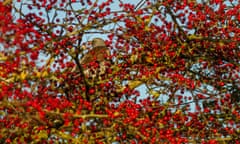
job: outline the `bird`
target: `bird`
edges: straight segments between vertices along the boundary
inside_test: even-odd
[[[110,52],[105,43],[103,39],[99,38],[95,38],[91,41],[92,49],[87,52],[83,57],[80,62],[80,64],[85,65],[95,61],[101,62],[105,60],[106,60],[107,56],[111,53]]]
[[[80,62],[84,70],[84,74],[86,78],[90,79],[94,79],[106,73],[107,66],[108,65],[110,64],[108,56],[110,55],[110,51],[108,47],[106,45],[104,40],[100,38],[95,38],[90,42],[92,47],[85,55],[84,54]]]

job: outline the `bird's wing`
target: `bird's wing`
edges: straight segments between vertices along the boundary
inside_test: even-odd
[[[104,61],[106,58],[108,54],[109,56],[109,51],[107,47],[104,47],[100,46],[102,47],[98,46],[100,47],[95,47],[95,48],[86,53],[80,62],[82,64],[87,64],[96,60],[99,61]]]

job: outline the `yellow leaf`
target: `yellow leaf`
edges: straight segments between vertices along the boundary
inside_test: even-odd
[[[41,72],[36,72],[36,77],[39,78],[41,77]]]
[[[153,58],[148,56],[147,58],[146,56],[146,62],[153,64]]]
[[[130,57],[130,61],[133,63],[136,62],[138,57],[136,56],[138,55],[133,55]]]
[[[136,17],[138,23],[144,22],[143,21],[143,19],[141,17],[137,16]]]
[[[161,66],[163,67],[157,67],[156,69],[156,73],[158,73],[162,70],[165,69],[165,66]]]
[[[129,85],[130,89],[133,89],[139,86],[144,82],[140,81],[130,81],[128,85]]]
[[[76,52],[74,48],[71,48],[69,52],[69,55],[73,57],[75,57],[76,56]]]
[[[27,76],[27,72],[23,71],[22,71],[19,78],[21,79],[19,80],[25,80]]]
[[[2,80],[8,83],[11,83],[15,81],[16,77],[14,76],[9,77],[8,79],[4,79]]]
[[[0,61],[6,61],[7,59],[7,57],[2,53],[0,53]]]
[[[178,110],[174,113],[177,115],[182,114],[182,111],[180,110]]]
[[[63,139],[71,139],[71,137],[67,134],[63,132],[59,131],[57,132],[59,136]]]
[[[147,52],[147,54],[145,58],[146,62],[153,64],[154,64],[152,54],[151,52]]]
[[[21,55],[26,55],[26,52],[25,51],[21,51],[20,54]]]
[[[201,36],[191,35],[190,36],[189,34],[188,39],[193,40],[201,40],[203,38]]]
[[[12,0],[5,0],[3,3],[3,5],[7,5],[12,3]]]
[[[151,30],[149,26],[145,26],[144,29],[144,31],[150,31]]]
[[[164,126],[161,122],[159,125],[160,128],[164,128]]]
[[[85,132],[87,129],[86,125],[83,123],[81,126],[82,131]]]
[[[47,131],[43,130],[42,130],[38,133],[37,137],[41,139],[47,139],[48,138],[48,134]]]
[[[151,21],[152,17],[149,17],[146,19],[145,20],[146,25],[150,25],[149,24]],[[150,27],[148,27],[148,28],[149,28]]]
[[[43,78],[48,76],[50,74],[46,71],[47,70],[43,71],[41,76],[43,77]]]
[[[50,68],[52,63],[53,63],[55,59],[53,58],[55,57],[50,57],[47,62],[46,64],[46,68]]]
[[[154,90],[150,90],[152,91],[148,92],[156,98],[158,98],[160,95],[160,93]]]
[[[221,40],[219,43],[219,44],[221,47],[225,45],[224,44]]]
[[[114,116],[117,116],[121,113],[118,112],[114,112]]]
[[[57,78],[56,76],[52,75],[50,78],[50,79],[55,81],[60,82],[64,81],[64,79],[62,78]]]

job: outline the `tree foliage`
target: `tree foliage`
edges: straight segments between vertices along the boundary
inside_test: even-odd
[[[240,2],[232,0],[204,0],[200,1],[190,0],[172,0],[140,1],[136,5],[126,1],[118,1],[108,0],[104,1],[78,0],[64,1],[56,0],[8,1],[0,2],[0,118],[0,143],[109,143],[216,143],[240,143],[240,83],[239,78],[240,66]],[[112,61],[105,66],[105,72],[93,80],[84,74],[84,69],[95,70],[99,68],[99,61],[94,61],[86,66],[80,64],[82,57],[92,48],[87,41],[97,35],[103,38],[112,55],[105,58]]]

